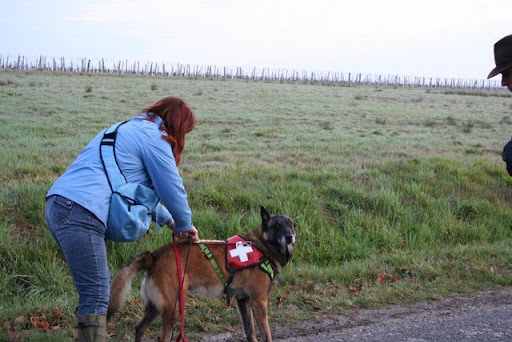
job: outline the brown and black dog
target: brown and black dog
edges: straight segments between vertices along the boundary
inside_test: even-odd
[[[108,311],[109,318],[122,307],[130,290],[133,278],[141,271],[147,272],[140,288],[145,306],[145,314],[135,327],[135,341],[141,341],[148,326],[157,316],[162,315],[163,323],[159,341],[170,341],[173,327],[178,321],[180,311],[178,301],[180,286],[177,275],[173,244],[167,244],[152,252],[146,252],[136,257],[129,266],[122,268],[114,278],[111,288],[111,295]],[[210,245],[209,249],[226,280],[232,275],[229,293],[236,299],[239,314],[247,340],[251,342],[257,341],[255,332],[254,319],[259,329],[261,341],[272,341],[267,314],[268,300],[273,280],[260,267],[247,267],[232,273],[225,266],[225,245]],[[295,248],[295,223],[286,215],[269,215],[265,208],[261,207],[262,225],[246,235],[247,241],[262,252],[266,260],[268,260],[277,276],[283,267],[289,263]],[[215,298],[225,293],[225,287],[210,262],[197,244],[188,245],[180,243],[181,269],[185,270],[186,258],[188,253],[188,263],[184,275],[184,291],[208,298]]]

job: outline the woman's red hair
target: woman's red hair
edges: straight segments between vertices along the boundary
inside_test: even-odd
[[[196,119],[194,114],[185,101],[176,97],[170,96],[160,100],[144,109],[143,112],[150,114],[151,113],[160,117],[163,121],[160,128],[168,134],[162,137],[171,144],[174,157],[178,166],[180,163],[181,155],[185,145],[185,135],[191,131],[195,127]],[[153,120],[157,117],[149,115],[148,120]]]

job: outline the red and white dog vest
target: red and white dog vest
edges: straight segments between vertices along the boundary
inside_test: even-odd
[[[263,253],[249,242],[239,235],[236,235],[227,239],[226,260],[226,264],[229,270],[232,271],[248,267],[253,266],[262,262],[263,258]]]

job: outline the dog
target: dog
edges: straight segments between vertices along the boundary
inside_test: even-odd
[[[217,272],[201,249],[198,244],[179,244],[179,250],[182,270],[184,270],[183,289],[204,298],[216,298],[227,292],[228,302],[231,295],[236,299],[239,315],[247,341],[256,342],[255,321],[262,341],[272,341],[267,312],[269,295],[272,287],[273,281],[290,261],[295,250],[296,234],[296,225],[292,219],[285,215],[270,215],[262,205],[260,209],[261,225],[246,235],[247,245],[261,251],[265,259],[275,273],[276,277],[268,276],[273,272],[265,272],[262,267],[245,267],[235,271],[224,261],[226,257],[226,246],[221,244],[207,245],[211,255],[218,265]],[[163,321],[158,341],[170,341],[174,325],[179,321],[180,309],[177,304],[180,288],[176,268],[176,262],[173,245],[168,243],[152,252],[146,252],[134,258],[130,265],[121,269],[113,279],[107,317],[111,319],[112,315],[121,309],[131,288],[132,279],[141,271],[145,271],[145,277],[142,282],[141,291],[145,308],[144,317],[135,325],[135,341],[141,341],[146,330],[153,320],[161,314]],[[229,284],[224,284],[221,280],[222,275],[227,279]]]

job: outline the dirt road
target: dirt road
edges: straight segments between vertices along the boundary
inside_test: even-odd
[[[481,292],[467,296],[461,296],[433,301],[422,302],[409,305],[393,305],[373,310],[349,310],[343,315],[338,316],[320,317],[312,321],[285,327],[272,327],[274,342],[303,342],[307,341],[340,342],[350,341],[367,342],[422,342],[426,341],[447,342],[477,342],[512,341],[512,287],[498,290]],[[244,341],[242,334],[227,333],[222,335],[206,336],[200,341]]]

